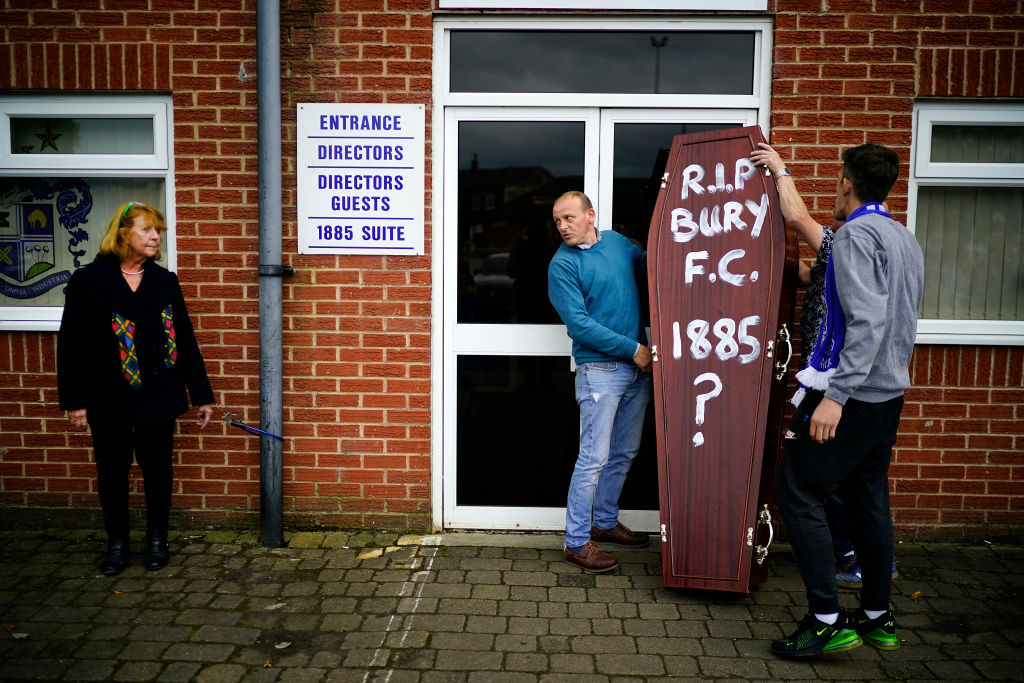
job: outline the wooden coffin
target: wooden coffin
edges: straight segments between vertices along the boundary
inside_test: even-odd
[[[773,178],[750,164],[748,156],[763,136],[757,126],[675,136],[649,232],[648,256],[652,341],[657,356],[653,365],[664,586],[744,592],[765,579],[767,550],[771,534],[771,491],[782,427],[792,324],[792,294],[796,273],[796,245],[785,229]]]

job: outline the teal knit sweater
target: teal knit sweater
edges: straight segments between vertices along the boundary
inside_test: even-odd
[[[646,277],[646,253],[620,234],[613,231],[603,231],[600,240],[587,250],[562,243],[548,266],[548,297],[568,329],[568,334],[573,341],[572,352],[577,364],[599,361],[631,360],[636,352],[638,343],[646,343],[646,335],[642,325],[636,277]]]

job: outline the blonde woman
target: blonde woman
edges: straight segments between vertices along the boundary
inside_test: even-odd
[[[99,569],[106,575],[120,574],[129,560],[129,471],[134,457],[143,473],[146,498],[146,543],[144,564],[149,571],[163,568],[169,562],[168,525],[172,486],[173,437],[176,418],[188,410],[188,398],[198,409],[198,426],[205,427],[212,415],[213,395],[177,277],[157,263],[165,222],[159,210],[138,201],[119,206],[109,225],[94,261],[74,273],[68,284],[57,349],[59,408],[66,411],[72,426],[91,430],[98,476],[98,491],[108,537],[107,553]]]

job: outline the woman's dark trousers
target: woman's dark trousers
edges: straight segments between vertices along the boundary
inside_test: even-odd
[[[155,424],[135,425],[112,425],[90,424],[93,440],[98,476],[98,492],[109,539],[127,539],[130,527],[129,516],[129,474],[133,458],[138,462],[143,475],[147,514],[146,523],[148,531],[167,531],[173,482],[172,471],[172,457],[175,420]]]

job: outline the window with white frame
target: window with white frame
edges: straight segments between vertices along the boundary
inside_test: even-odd
[[[81,96],[69,95],[10,95],[0,97],[0,330],[57,330],[64,301],[63,290],[73,271],[91,261],[98,251],[99,243],[117,207],[128,201],[143,202],[162,210],[169,226],[163,247],[163,265],[174,265],[173,207],[167,200],[173,196],[171,160],[171,97],[140,95]]]
[[[915,107],[909,222],[925,254],[925,285],[918,330],[918,342],[1013,345],[1024,345],[1024,104],[990,101],[958,102],[919,102]]]

